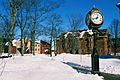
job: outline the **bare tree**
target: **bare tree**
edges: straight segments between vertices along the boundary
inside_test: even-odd
[[[81,14],[75,14],[77,15],[72,15],[68,17],[69,22],[68,26],[69,24],[70,30],[71,32],[72,30],[72,32],[80,30],[81,27],[83,27],[83,18]]]
[[[24,29],[26,29],[25,26],[29,26],[29,25],[32,27],[29,27],[29,31],[28,31],[31,36],[32,46],[32,51],[34,55],[34,52],[35,42],[36,36],[37,34],[41,34],[41,31],[37,29],[41,29],[40,27],[42,26],[43,27],[41,23],[42,22],[44,22],[49,12],[53,11],[54,10],[60,6],[61,2],[62,1],[54,0],[56,1],[50,0],[26,0],[28,1],[22,0],[5,0],[5,4],[3,4],[3,6],[6,12],[7,16],[10,19],[7,21],[11,21],[8,23],[10,23],[9,36],[9,50],[8,52],[9,54],[12,53],[12,42],[14,35],[14,30],[17,22],[19,25],[16,26],[20,26],[21,33],[21,37],[23,37]],[[25,5],[21,5],[24,3],[28,3],[28,5],[30,1],[32,5],[29,6]],[[28,13],[30,9],[30,14],[28,14]],[[30,15],[29,19],[28,16],[28,15]],[[22,45],[22,40],[21,43]],[[6,4],[7,2],[7,6]]]
[[[0,15],[0,20],[1,18],[0,25],[0,52],[2,53],[3,52],[5,47],[5,43],[8,41],[9,33],[10,26],[9,25],[9,20],[6,16]]]
[[[2,44],[3,40],[2,35],[0,35],[0,57],[2,54]],[[2,34],[1,29],[2,31],[2,27],[0,22],[0,34]]]
[[[48,19],[48,23],[47,21],[48,28],[46,28],[50,31],[48,31],[48,35],[50,35],[51,40],[50,38],[51,50],[52,52],[52,47],[54,47],[54,51],[56,51],[56,39],[59,33],[60,35],[61,31],[61,29],[60,31],[62,22],[62,17],[59,15],[55,13],[56,14],[52,14]],[[54,44],[55,45],[52,45],[52,41]],[[52,57],[52,53],[51,51],[51,55]],[[56,53],[55,54],[56,56]]]
[[[75,14],[77,15],[73,15],[69,17],[69,23],[70,31],[72,32],[71,39],[71,47],[72,51],[71,49],[72,53],[76,53],[77,49],[78,51],[77,47],[77,43],[76,32],[78,32],[79,31],[82,26],[83,28],[83,20],[84,20],[81,14]],[[70,44],[70,43],[69,42],[69,44]]]
[[[15,19],[19,9],[23,2],[23,0],[9,0],[10,10],[10,26],[9,39],[9,48],[8,52],[9,54],[12,53],[12,42],[14,34],[13,36],[13,34],[15,26]]]
[[[21,35],[20,41],[21,39],[21,55],[23,56],[24,53],[22,52],[27,51],[23,49],[25,49],[23,45],[23,43],[26,43],[23,41],[26,41],[22,39],[26,39],[25,38],[27,34],[24,33],[25,28],[26,29],[28,21],[29,21],[29,17],[31,16],[29,16],[31,5],[31,1],[29,0],[25,0],[27,1],[24,1],[22,6],[20,6],[17,16],[17,20],[16,18],[17,22],[18,27],[19,26],[21,32],[20,37]]]
[[[36,36],[37,34],[41,35],[41,32],[40,31],[38,32],[35,31],[40,28],[37,27],[43,27],[41,23],[44,21],[45,21],[46,17],[47,17],[48,13],[54,10],[60,6],[60,2],[59,4],[60,1],[45,0],[34,0],[33,3],[33,9],[32,7],[33,12],[31,16],[31,17],[33,21],[32,21],[33,23],[33,27],[31,31],[32,35],[31,33],[32,47],[32,52],[34,56],[35,54],[35,50],[34,52],[35,48],[34,50],[35,46],[35,42]]]
[[[4,38],[8,40],[10,27],[9,24],[10,26],[10,22],[8,18],[8,17],[0,14],[1,24],[0,22],[1,28],[0,27],[1,31],[0,29],[1,33],[1,34],[3,37]]]
[[[113,37],[114,50],[114,55],[116,55],[117,45],[118,40],[117,40],[120,35],[120,28],[119,23],[120,23],[118,19],[113,19],[113,20],[108,28],[110,32],[112,39]]]

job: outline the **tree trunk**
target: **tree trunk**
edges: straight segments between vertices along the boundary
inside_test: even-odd
[[[32,54],[35,55],[35,43],[33,39],[32,44]]]
[[[0,37],[0,57],[2,55],[3,45],[2,46],[3,40],[3,39],[4,38]]]
[[[27,47],[28,41],[27,37],[25,38],[24,39],[24,54],[28,53],[25,51],[27,51]]]
[[[14,23],[15,25],[15,20],[18,10],[18,9],[21,5],[23,2],[23,0],[21,0],[17,2],[16,3],[15,5],[13,1],[14,0],[9,0],[10,8],[10,26],[9,39],[9,46],[8,50],[9,48],[8,53],[9,54],[13,53],[12,52],[12,42],[14,35],[13,36],[14,30],[14,26],[15,28]]]
[[[52,37],[51,35],[50,46],[51,44],[50,49],[50,57],[52,57]]]
[[[50,43],[51,44],[50,51],[50,55],[52,58],[52,48],[53,44],[52,46],[53,37],[52,39],[53,33],[53,27],[52,25],[51,36],[50,34],[51,38]]]
[[[23,39],[22,41],[23,35],[23,31],[21,29],[21,55],[22,57],[24,53],[23,52]]]
[[[34,22],[34,26],[33,39],[33,43],[32,47],[33,55],[35,55],[35,39],[36,27],[36,18]]]
[[[13,34],[14,29],[14,25],[15,15],[14,17],[11,13],[11,16],[10,26],[9,39],[9,43],[8,54],[11,54],[12,52],[12,48],[13,50],[12,46]]]
[[[116,56],[116,50],[117,48],[116,41],[117,43],[116,38],[115,39],[114,50],[114,56]]]
[[[56,48],[56,36],[54,39],[54,51],[55,57],[57,55]]]
[[[33,55],[35,55],[35,41],[36,31],[37,19],[37,0],[34,5],[34,25],[33,38],[33,43],[32,48],[33,46],[32,52],[33,50]]]

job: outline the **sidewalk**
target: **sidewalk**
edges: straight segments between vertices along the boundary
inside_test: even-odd
[[[63,63],[52,60],[48,57],[46,57],[43,55],[41,56],[30,56],[16,57],[15,59],[9,58],[11,59],[5,59],[4,62],[6,62],[4,70],[1,76],[0,75],[0,80],[81,80],[79,79],[78,78],[78,73],[73,69],[67,65],[63,64]],[[0,65],[0,73],[2,72],[3,68],[4,63],[2,63],[3,65]],[[1,60],[0,62],[1,63]]]

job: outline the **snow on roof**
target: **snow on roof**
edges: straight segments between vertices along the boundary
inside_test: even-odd
[[[7,42],[6,41],[5,46],[8,46],[10,44]]]
[[[84,31],[80,32],[80,38],[82,38],[85,33],[86,32],[91,35],[93,35],[93,34],[92,30],[86,30],[88,31]]]
[[[82,31],[80,34],[80,37],[81,39],[86,31]]]
[[[65,34],[64,35],[65,38],[67,38],[68,34],[78,33],[81,35],[78,37],[82,38],[85,33],[86,32],[91,35],[93,34],[92,30],[85,30],[81,32],[68,32]],[[74,35],[75,35],[76,34],[74,34]]]
[[[66,39],[68,35],[68,34],[72,34],[72,32],[67,32],[64,36]]]
[[[42,43],[39,41],[34,41],[37,43]]]
[[[12,42],[12,45],[15,46],[16,46],[16,42],[17,42],[19,41],[14,39]],[[8,46],[9,44],[9,42],[7,42],[6,41],[5,46]]]
[[[87,31],[91,36],[93,34],[92,30],[87,30]]]
[[[34,41],[39,43],[41,42],[39,41]]]
[[[16,41],[15,38],[12,42],[13,46],[16,46],[17,39]]]

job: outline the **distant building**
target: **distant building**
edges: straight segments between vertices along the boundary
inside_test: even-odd
[[[66,52],[64,53],[70,53],[77,54],[75,53],[84,54],[92,54],[93,48],[93,35],[92,37],[93,32],[90,30],[80,30],[82,31],[74,32],[69,32],[61,34],[57,39],[56,43],[56,47],[57,51],[58,54]],[[100,30],[99,34],[97,34],[97,40],[96,38],[97,43],[96,41],[97,45],[97,50],[99,54],[109,54],[107,53],[111,52],[111,43],[109,37],[109,33],[107,29],[104,29]]]
[[[18,41],[14,39],[12,42],[12,53],[15,54],[16,54],[17,50],[16,43]],[[4,42],[3,52],[1,53],[8,53],[8,51],[9,43],[7,41],[5,44]]]
[[[116,47],[116,52],[120,54],[120,38],[115,39],[117,40],[116,46],[117,48]],[[112,52],[114,53],[115,52],[114,48],[114,44],[115,40],[114,38],[111,39],[112,43]]]
[[[47,42],[40,40],[42,41],[36,41],[35,44],[35,53],[40,54],[50,54],[50,51],[51,45]]]
[[[21,46],[23,47],[23,51],[25,47],[26,53],[32,53],[31,42],[29,39],[26,38],[21,40],[23,41],[22,45],[21,45],[21,41],[19,40],[15,40],[15,38],[12,42],[12,53],[16,54],[18,49],[19,52],[21,52]],[[40,40],[42,41],[35,41],[35,46],[34,50],[35,48],[35,53],[38,54],[50,54],[51,46],[52,45],[47,42]],[[2,45],[0,43],[0,45],[2,48],[0,51],[2,53],[8,53],[8,49],[9,43],[5,40],[3,40],[4,42],[1,41]]]
[[[34,49],[35,49],[35,54],[48,54],[50,52],[50,47],[52,46],[49,43],[46,42],[41,40],[41,41],[35,41],[35,48]],[[31,48],[31,41],[30,40],[27,40],[27,44],[26,43],[24,43],[24,41],[23,41],[22,47],[24,48],[25,45],[26,45],[26,48],[27,48],[26,51],[27,53],[32,53],[32,50],[31,50],[32,48]],[[20,51],[21,48],[21,41],[18,41],[16,42],[16,46],[18,50]],[[23,39],[24,40],[24,39]]]
[[[35,48],[35,53],[40,54],[41,54],[41,41],[35,41],[35,46],[34,50]]]
[[[26,52],[29,53],[31,53],[31,41],[28,39],[22,39],[22,43],[23,42],[21,46],[21,42],[20,40],[16,40],[18,41],[14,44],[16,44],[16,48],[21,52],[21,47],[22,45],[23,49],[26,48]],[[25,48],[25,46],[26,46],[26,47]]]

